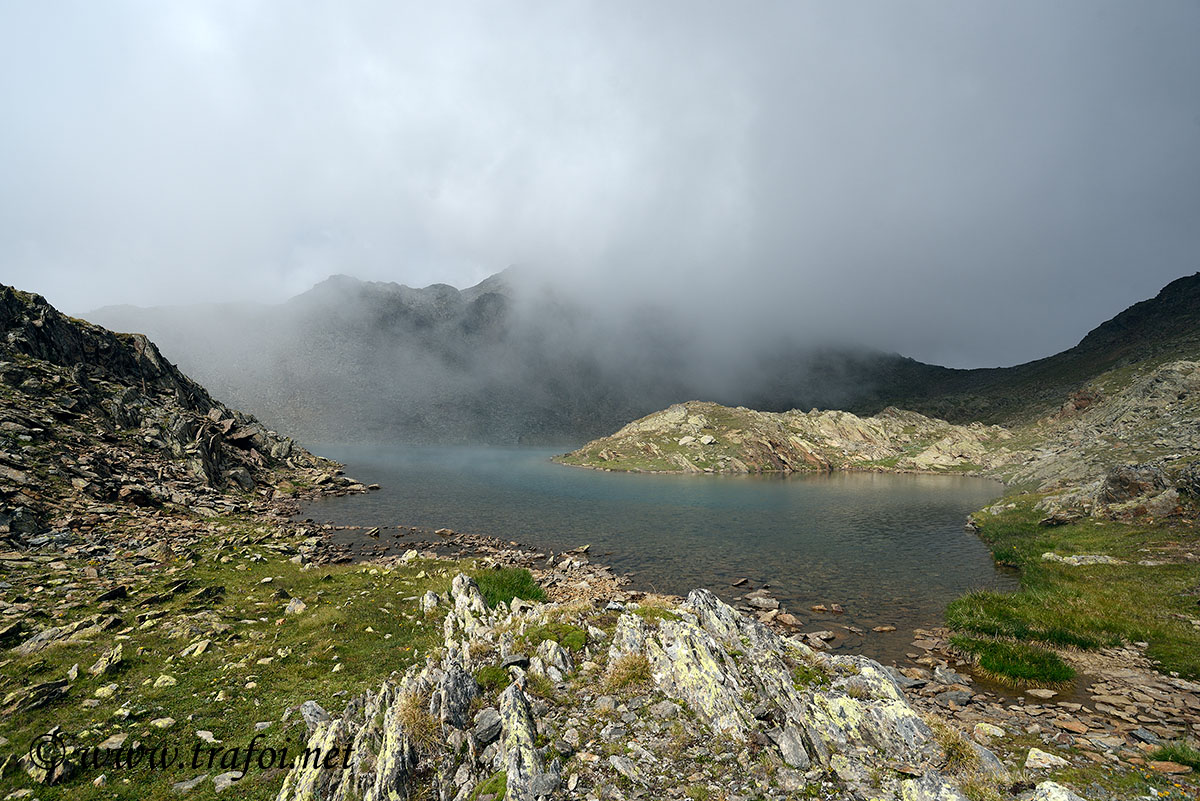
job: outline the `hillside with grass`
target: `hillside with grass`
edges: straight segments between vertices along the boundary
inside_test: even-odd
[[[922,801],[1073,798],[1072,786],[1104,799],[1195,789],[1180,777],[1196,759],[1186,715],[1138,710],[1142,734],[1100,722],[1089,709],[1060,722],[1108,741],[1113,766],[1094,765],[1095,742],[1033,731],[939,656],[892,668],[860,656],[826,653],[822,632],[799,633],[800,621],[758,589],[733,607],[705,589],[677,599],[619,589],[624,581],[578,548],[553,557],[471,537],[475,551],[454,559],[414,546],[395,556],[356,556],[331,540],[333,528],[296,520],[297,501],[319,494],[368,492],[331,463],[214,399],[162,357],[152,342],[64,317],[38,297],[0,287],[0,615],[1,793],[12,799],[247,799],[311,801],[382,798],[497,799],[663,797]],[[1043,688],[1070,684],[1075,661],[1064,649],[1097,653],[1142,637],[1161,668],[1193,676],[1198,649],[1175,591],[1198,582],[1181,530],[1146,521],[1146,511],[1178,498],[1175,522],[1191,507],[1187,458],[1105,477],[1085,509],[1053,460],[1040,490],[982,512],[979,531],[1026,576],[1018,595],[970,595],[951,608],[952,647],[984,674]],[[1037,470],[1034,463],[1009,461],[1030,435],[982,425],[962,427],[894,409],[870,419],[839,412],[778,417],[691,403],[671,412],[673,452],[693,463],[688,436],[734,460],[734,444],[788,465]],[[1200,364],[1176,363],[1126,381],[1107,400],[1046,419],[1042,442],[1069,443],[1101,426],[1129,440],[1169,429],[1175,443],[1188,442],[1178,416]],[[1175,693],[1200,711],[1200,684],[1165,685],[1134,671],[1137,690],[1105,686],[1108,693]],[[386,526],[362,534],[401,541],[412,532]],[[708,432],[746,432],[719,443]],[[1121,614],[1137,595],[1137,614]]]
[[[1010,426],[1026,424],[1054,411],[1069,394],[1103,376],[1132,369],[1144,369],[1181,359],[1200,357],[1200,272],[1171,282],[1154,297],[1135,304],[1091,331],[1075,347],[1048,357],[1012,367],[980,369],[952,369],[901,358],[871,360],[856,370],[873,393],[869,399],[853,401],[847,408],[858,413],[874,413],[886,406],[896,406],[958,423],[983,422]],[[777,408],[766,398],[767,408]]]
[[[1004,444],[1010,433],[998,426],[958,426],[915,413],[889,408],[877,415],[863,418],[845,411],[762,412],[740,407],[732,408],[713,403],[695,401],[675,405],[631,423],[610,436],[595,440],[574,451],[554,458],[562,464],[630,472],[784,473],[858,469],[885,469],[969,473],[1000,466],[1011,457]]]

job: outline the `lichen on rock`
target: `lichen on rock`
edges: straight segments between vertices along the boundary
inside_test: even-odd
[[[745,766],[734,783],[767,799],[814,782],[834,783],[843,798],[924,801],[958,801],[963,797],[945,768],[947,758],[935,734],[909,703],[889,672],[867,657],[826,656],[737,612],[706,589],[694,591],[668,614],[640,614],[637,605],[609,604],[619,614],[610,633],[589,623],[601,610],[526,603],[487,608],[473,580],[462,574],[452,581],[442,649],[383,687],[351,701],[341,716],[315,720],[309,747],[346,749],[345,766],[296,768],[289,774],[278,801],[408,798],[429,790],[442,801],[464,801],[503,774],[508,799],[527,801],[556,797],[583,797],[582,786],[597,788],[624,781],[648,790],[667,788],[696,766],[655,738],[671,730],[686,737],[688,728],[710,753],[734,755]],[[611,688],[615,695],[594,695],[606,670],[634,657],[650,667],[645,683]],[[479,687],[464,660],[474,652],[476,670],[495,671],[507,666],[507,686],[489,692]],[[412,730],[414,714],[404,708],[412,697],[426,698],[431,737]],[[590,632],[585,647],[576,655],[547,634],[578,629]],[[512,649],[531,631],[543,636],[531,658]],[[979,745],[983,764],[996,759]],[[763,749],[757,764],[752,749]]]

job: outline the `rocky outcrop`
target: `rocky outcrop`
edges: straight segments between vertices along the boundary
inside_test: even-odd
[[[0,285],[0,533],[27,537],[43,531],[53,511],[69,499],[87,504],[122,503],[149,509],[172,505],[214,514],[237,503],[237,496],[270,496],[286,473],[311,486],[336,487],[342,483],[334,463],[313,456],[290,439],[277,435],[249,416],[213,400],[203,388],[182,374],[143,335],[119,334],[61,314],[40,297]]]
[[[977,424],[961,426],[891,407],[869,418],[842,411],[764,412],[695,401],[677,405],[635,421],[612,435],[591,442],[557,460],[567,464],[615,470],[670,472],[796,472],[864,468],[931,471],[979,471],[1006,463],[1012,456],[1002,444],[1011,434],[1000,427]]]
[[[1060,522],[1079,514],[1120,518],[1150,517],[1161,518],[1177,514],[1182,506],[1200,500],[1200,398],[1200,361],[1176,361],[1151,367],[1130,376],[1115,376],[1080,391],[1090,399],[1086,404],[1073,406],[1069,414],[1060,413],[1043,419],[1022,432],[1022,438],[1033,443],[1024,459],[996,472],[1008,482],[1033,485],[1049,495],[1040,504],[1047,512],[1046,523]]]
[[[503,765],[506,777],[507,796],[515,801],[529,801],[550,795],[556,790],[561,780],[560,770],[557,759],[547,768],[546,760],[536,746],[537,726],[522,684],[514,682],[502,693],[500,701],[500,715],[502,730]]]
[[[341,761],[299,765],[287,776],[278,801],[435,797],[463,801],[503,789],[513,801],[558,797],[615,797],[621,786],[651,798],[679,788],[680,777],[734,795],[784,799],[804,792],[859,799],[959,800],[959,781],[1003,780],[1003,769],[992,754],[977,744],[966,763],[948,758],[946,738],[911,707],[890,673],[869,658],[823,655],[740,614],[706,590],[697,590],[674,609],[611,603],[605,608],[524,603],[488,609],[470,577],[454,578],[443,624],[444,646],[425,663],[350,702],[342,715],[310,722],[309,750],[340,749]],[[493,685],[497,670],[505,677],[503,688]],[[538,638],[535,658],[525,656]],[[488,688],[473,678],[488,675]]]
[[[891,408],[869,418],[838,411],[768,413],[698,402],[682,403],[634,422],[557,460],[566,464],[613,470],[672,472],[793,472],[850,469],[883,469],[929,472],[964,472],[998,478],[1007,483],[1036,488],[1047,496],[1041,502],[1045,525],[1057,525],[1088,515],[1128,519],[1172,517],[1200,502],[1200,361],[1175,361],[1134,372],[1108,375],[1074,393],[1057,413],[1014,430],[977,424],[962,426]]]

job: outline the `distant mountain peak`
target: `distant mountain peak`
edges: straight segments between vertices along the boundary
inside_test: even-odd
[[[462,290],[441,283],[418,288],[336,274],[283,304],[235,308],[114,309],[97,321],[148,333],[203,382],[270,421],[318,441],[405,440],[416,441],[569,442],[606,433],[633,419],[692,396],[770,411],[817,407],[871,415],[888,406],[900,406],[952,422],[1033,420],[1060,406],[1065,397],[1106,371],[1127,365],[1156,364],[1168,359],[1200,359],[1200,274],[1181,278],[1098,327],[1073,349],[1031,363],[1005,368],[953,370],[870,349],[835,347],[818,342],[748,340],[738,352],[710,348],[711,341],[667,316],[648,311],[621,317],[606,316],[594,298],[557,291],[542,272],[512,266]]]
[[[1067,353],[1080,353],[1106,351],[1111,358],[1125,360],[1130,356],[1141,358],[1175,348],[1180,341],[1200,342],[1200,272],[1174,280],[1168,284],[1154,297],[1134,304],[1089,332],[1075,348],[1070,349]]]

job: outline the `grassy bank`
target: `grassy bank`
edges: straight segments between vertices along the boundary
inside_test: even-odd
[[[203,800],[217,796],[211,777],[232,769],[256,735],[258,749],[288,747],[294,755],[302,749],[307,731],[294,706],[314,698],[335,713],[354,694],[417,662],[441,643],[440,612],[425,616],[417,601],[428,589],[444,594],[463,563],[419,559],[394,568],[346,565],[306,568],[292,561],[293,545],[250,519],[225,521],[209,538],[197,540],[191,554],[131,571],[128,596],[98,600],[99,590],[76,580],[89,562],[69,557],[3,577],[18,588],[14,600],[31,604],[30,616],[50,616],[45,624],[60,625],[98,615],[118,620],[101,633],[25,655],[9,651],[0,667],[6,715],[0,718],[0,734],[11,757],[0,776],[0,796],[31,786],[40,799],[175,798],[172,784],[208,774],[186,797]],[[116,757],[57,787],[38,787],[17,763],[34,739],[59,725],[66,740],[89,749],[124,734],[126,751],[139,742],[149,749],[167,748],[179,755],[169,767],[151,766],[145,758],[134,768],[113,764]],[[284,770],[256,764],[232,791],[242,800],[274,798]],[[489,574],[490,595],[497,600],[541,595],[526,570]],[[20,706],[30,686],[66,679],[69,687],[63,696],[29,710]],[[119,643],[122,661],[101,676],[88,670]],[[82,585],[81,589],[56,593],[54,589]]]
[[[951,640],[952,646],[962,652],[972,655],[984,672],[999,681],[1023,684],[1032,683],[1043,685],[1063,685],[1074,679],[1075,671],[1056,654],[1043,648],[1026,643],[997,639],[985,639],[956,635]]]
[[[1090,519],[1055,527],[1038,526],[1037,496],[1026,495],[1008,499],[1015,507],[996,515],[978,514],[979,534],[989,545],[997,562],[1020,569],[1021,589],[1017,593],[973,592],[949,604],[946,621],[953,629],[980,637],[1032,646],[1032,650],[1009,648],[1005,659],[993,660],[1000,674],[1019,681],[1055,681],[1043,646],[1091,649],[1127,642],[1147,642],[1147,654],[1165,671],[1200,679],[1200,630],[1190,621],[1200,619],[1200,563],[1186,560],[1185,554],[1196,550],[1198,540],[1193,527],[1136,524]],[[1042,558],[1048,552],[1064,557],[1099,553],[1120,561],[1114,564],[1072,565]]]

